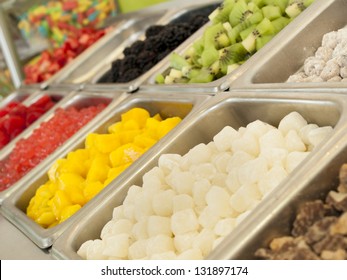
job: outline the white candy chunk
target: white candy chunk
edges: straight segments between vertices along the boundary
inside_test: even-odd
[[[195,239],[198,234],[197,230],[192,232],[190,232],[183,234],[176,235],[174,238],[174,244],[176,249],[178,253],[181,253],[192,248],[193,244],[193,240]]]
[[[217,135],[214,136],[213,140],[216,146],[219,151],[227,151],[231,149],[231,143],[236,139],[239,137],[239,133],[236,130],[229,126],[225,126]]]
[[[190,169],[191,173],[193,174],[194,178],[198,180],[201,179],[205,179],[203,178],[210,180],[214,177],[217,171],[213,164],[209,163],[204,163],[197,165],[193,165]]]
[[[238,168],[235,168],[229,172],[227,176],[226,183],[227,187],[231,194],[235,193],[239,188],[241,185],[240,181],[239,183]]]
[[[167,182],[172,188],[174,190],[178,193],[181,194],[186,194],[191,195],[192,193],[192,188],[194,183],[194,179],[192,174],[189,172],[182,172],[177,170],[173,170],[166,178]]]
[[[170,237],[166,235],[159,235],[149,238],[147,241],[146,254],[150,257],[155,254],[165,253],[166,252],[170,251],[174,251],[174,246],[173,239]]]
[[[236,212],[241,213],[242,213],[254,207],[254,205],[258,203],[258,200],[261,195],[257,185],[253,184],[254,185],[244,185],[239,188],[238,191],[231,196],[229,201],[230,205]]]
[[[190,159],[189,160],[190,165],[195,165],[203,163],[209,162],[211,157],[212,153],[209,147],[205,144],[201,143],[192,148],[187,154],[186,156]]]
[[[251,210],[249,210],[245,212],[240,215],[236,218],[236,226],[237,226],[250,214]]]
[[[103,239],[107,236],[112,235],[112,230],[114,226],[114,224],[117,222],[114,220],[110,220],[110,221],[106,223],[102,230],[100,235],[101,239]]]
[[[286,162],[285,168],[288,173],[292,172],[310,153],[311,152],[290,152],[288,156]]]
[[[194,207],[194,202],[193,198],[189,195],[185,194],[180,194],[182,195],[177,195],[173,197],[173,211],[174,213],[178,212],[182,210],[189,209],[193,209]]]
[[[125,218],[124,211],[123,213],[124,207],[125,206],[121,205],[119,206],[114,208],[113,211],[112,215],[112,219],[121,219]]]
[[[210,190],[208,192],[205,197],[208,207],[212,212],[215,215],[221,217],[226,217],[231,214],[231,209],[229,203],[230,196],[228,192],[224,189],[220,187],[216,186],[212,186]]]
[[[216,238],[216,237],[213,231],[209,229],[204,229],[194,238],[193,243],[193,248],[200,249],[204,257],[208,255],[211,252],[213,243]]]
[[[213,229],[218,221],[220,220],[220,217],[217,215],[207,206],[208,207],[205,207],[198,218],[199,223],[202,227],[210,229]]]
[[[89,240],[85,242],[84,242],[78,250],[77,253],[82,259],[87,259],[87,253],[89,246],[91,246],[92,245],[94,241],[93,240]]]
[[[211,183],[213,185],[214,185],[227,189],[227,185],[226,180],[227,182],[227,176],[228,178],[227,174],[222,173],[218,173],[212,178]]]
[[[139,194],[138,195],[135,199],[134,204],[134,213],[136,221],[138,221],[142,220],[142,219],[154,214],[153,208],[152,207],[152,203],[151,196],[146,194],[146,193],[143,192]]]
[[[224,237],[220,237],[216,239],[213,243],[212,249],[215,249],[224,239]]]
[[[278,148],[285,149],[285,140],[283,135],[281,131],[276,129],[272,129],[262,136],[260,137],[259,141],[260,147],[260,151],[262,152],[266,152],[266,150],[274,148]]]
[[[263,196],[269,194],[271,190],[272,190],[280,184],[288,175],[287,171],[280,165],[275,165],[270,169],[260,181],[258,184],[259,189]]]
[[[311,130],[308,134],[308,138],[310,143],[315,147],[330,135],[332,134],[333,128],[330,126],[324,126],[326,127],[321,127]]]
[[[278,127],[281,132],[285,135],[291,130],[294,130],[299,133],[300,129],[305,126],[307,125],[307,121],[297,112],[291,112],[283,118],[280,122]]]
[[[147,227],[147,220],[143,220],[134,224],[134,225],[131,232],[131,236],[135,238],[134,239],[138,240],[142,239],[146,239],[148,238]]]
[[[173,198],[176,194],[173,190],[169,189],[169,190],[162,191],[158,193],[153,195],[152,200],[152,207],[155,214],[161,216],[171,216],[173,212]]]
[[[125,218],[130,220],[131,221],[135,221],[135,208],[133,204],[128,204],[126,205],[122,205],[124,206],[123,210],[124,216]]]
[[[137,195],[143,192],[143,189],[141,187],[134,185],[132,185],[129,189],[127,193],[127,195],[124,200],[123,205],[133,204]]]
[[[96,240],[95,240],[88,246],[86,255],[86,259],[91,260],[103,260],[107,259],[107,256],[104,255],[103,252],[105,246],[103,241],[98,239]]]
[[[197,181],[196,181],[193,186],[193,198],[195,205],[200,206],[204,206],[206,205],[206,201],[205,198],[206,194],[209,190],[211,187],[211,183],[206,179],[202,179]]]
[[[111,257],[122,258],[124,258],[128,256],[129,241],[130,237],[129,234],[116,234],[118,235],[109,236],[105,238],[104,243],[105,241],[105,246],[103,251],[103,255]]]
[[[146,173],[143,178],[143,191],[151,195],[158,193],[159,191],[164,189],[163,183],[162,182],[160,178],[152,174],[150,174]]]
[[[273,129],[274,129],[274,127],[270,125],[259,120],[257,120],[250,123],[246,126],[248,132],[252,133],[252,134],[258,138],[259,138],[270,130]]]
[[[167,235],[171,237],[172,236],[171,225],[171,219],[167,217],[155,216],[149,216],[149,217],[147,221],[147,232],[149,237],[152,237],[158,235]]]
[[[226,218],[217,222],[217,223],[214,228],[214,233],[219,236],[225,236],[229,234],[234,229],[236,220],[233,218]]]
[[[269,169],[270,168],[276,165],[280,165],[284,166],[288,154],[288,150],[287,149],[277,148],[269,148],[264,151],[261,152],[260,157],[266,158]]]
[[[254,157],[247,153],[243,151],[236,151],[231,157],[227,165],[227,169],[226,167],[227,173],[229,173],[242,165],[247,162],[254,159]]]
[[[150,258],[152,260],[175,260],[177,257],[174,251],[170,251],[162,253],[152,255]]]
[[[146,257],[147,240],[143,239],[139,240],[138,240],[131,244],[128,251],[128,258],[131,260],[136,260],[141,259]]]
[[[215,166],[219,172],[226,173],[227,173],[227,166],[229,161],[230,161],[232,154],[229,152],[222,152],[217,154],[212,157],[212,162]]]
[[[289,152],[296,151],[302,152],[306,151],[306,147],[302,140],[298,134],[297,131],[293,130],[290,130],[285,137],[285,145]]]
[[[247,131],[239,138],[234,140],[231,145],[232,147],[232,151],[236,152],[237,151],[243,151],[253,156],[257,156],[258,155],[260,150],[259,147],[258,138],[253,134]]]
[[[208,143],[207,146],[210,150],[212,155],[215,154],[217,154],[219,151],[217,148],[216,144],[212,141]]]
[[[309,140],[309,135],[310,131],[314,130],[314,129],[318,128],[318,125],[316,124],[308,124],[300,129],[299,135],[304,143],[307,145],[311,144]]]
[[[103,239],[107,236],[111,235],[115,235],[123,233],[130,234],[133,226],[133,223],[129,220],[125,219],[122,219],[118,220],[112,220],[107,223],[102,230],[101,234],[101,238]]]
[[[198,249],[191,249],[184,252],[177,256],[177,259],[180,260],[202,260],[203,258],[201,251]]]
[[[159,167],[163,172],[166,175],[168,175],[172,170],[176,168],[179,169],[181,163],[181,159],[182,159],[181,155],[175,154],[164,154],[160,156],[158,162]]]
[[[198,220],[195,213],[193,209],[187,209],[174,213],[171,219],[171,229],[172,231],[175,235],[180,234],[186,233],[188,232],[197,230],[199,227]]]
[[[258,182],[263,175],[268,171],[268,166],[266,158],[260,157],[256,158],[256,159],[249,161],[241,166],[240,167],[238,171],[238,178],[241,185],[245,185],[252,184]]]

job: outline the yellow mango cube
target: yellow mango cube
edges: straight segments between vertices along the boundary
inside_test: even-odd
[[[130,130],[128,131],[119,132],[118,134],[122,145],[133,142],[135,137],[143,132],[141,131],[143,130]]]
[[[59,223],[61,223],[69,218],[74,214],[80,209],[81,209],[81,206],[77,204],[73,205],[71,205],[64,208],[61,212],[61,217]]]
[[[147,119],[151,116],[150,115],[148,111],[142,108],[133,108],[126,112],[121,115],[122,122],[124,123],[130,120],[134,120],[135,121],[139,124],[140,128],[144,127],[145,124]]]
[[[62,209],[68,206],[72,205],[71,201],[65,193],[65,192],[61,190],[57,190],[57,191],[52,199],[52,210],[57,220],[60,220],[61,216],[61,213]]]
[[[160,121],[153,118],[148,118],[146,122],[144,134],[149,136],[151,138],[158,140],[157,131],[160,124]]]
[[[177,124],[181,122],[181,118],[177,117],[174,117],[166,119],[161,122],[160,123],[157,129],[157,136],[159,139],[166,135],[169,131],[173,129]]]
[[[117,122],[108,127],[108,132],[111,133],[115,133],[122,132],[123,130],[123,123],[121,122]]]
[[[122,146],[117,149],[110,154],[110,159],[112,166],[113,167],[117,167],[126,164],[134,162],[137,159],[144,153],[143,149],[135,145],[135,144],[130,143]]]
[[[91,163],[90,168],[87,175],[87,181],[98,181],[103,182],[105,181],[107,177],[108,171],[110,168],[108,165],[108,157],[97,157],[93,159]]]
[[[48,212],[45,212],[40,215],[35,221],[36,222],[42,226],[46,228],[47,227],[51,224],[55,222],[56,220],[56,218],[52,211]]]
[[[124,121],[123,124],[123,130],[140,130],[142,127],[142,121],[140,124],[137,120],[131,119],[130,120]]]
[[[89,201],[96,195],[104,188],[104,184],[98,181],[93,181],[95,182],[86,182],[85,187],[83,191],[83,193],[87,201]]]
[[[134,144],[135,144],[140,147],[146,150],[152,146],[158,141],[154,139],[144,135],[137,135],[134,140]]]
[[[94,144],[98,151],[102,153],[107,154],[111,152],[120,146],[120,137],[116,134],[98,134],[94,139]]]

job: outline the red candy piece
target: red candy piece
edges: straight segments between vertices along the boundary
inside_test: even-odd
[[[40,83],[47,80],[62,68],[86,49],[93,44],[106,33],[104,30],[96,30],[89,28],[83,28],[81,29],[76,29],[72,30],[71,35],[64,43],[62,46],[51,51],[43,51],[39,59],[33,64],[29,64],[24,67],[25,79],[26,84]],[[66,3],[71,3],[69,2],[63,2]]]
[[[13,102],[9,103],[6,107],[0,110],[0,130],[2,134],[0,136],[0,150],[24,130],[31,124],[51,108],[55,104],[48,95],[45,95],[37,101],[31,105],[27,107],[22,104],[18,102]]]
[[[33,131],[33,132],[29,138],[18,141],[10,155],[5,159],[0,162],[0,191],[4,190],[11,186],[52,153],[61,145],[87,123],[106,107],[105,103],[100,105],[83,108],[79,110],[73,107],[66,109],[57,109],[53,117],[49,121],[41,123],[40,127]],[[5,139],[0,130],[0,142]]]

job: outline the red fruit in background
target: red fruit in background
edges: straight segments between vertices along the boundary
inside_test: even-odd
[[[13,139],[14,138],[24,130],[26,126],[26,122],[24,118],[20,116],[17,116],[13,115],[15,116],[10,116],[5,119],[3,124],[4,128],[11,139]]]
[[[6,134],[2,131],[0,129],[0,149],[2,149],[5,145],[9,143],[10,139],[7,134]]]

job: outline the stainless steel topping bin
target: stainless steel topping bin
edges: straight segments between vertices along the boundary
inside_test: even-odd
[[[160,155],[164,153],[175,153],[183,155],[197,144],[210,142],[215,134],[227,125],[237,129],[259,119],[276,127],[284,116],[293,111],[297,111],[310,123],[315,123],[321,126],[331,125],[335,128],[332,136],[313,151],[276,190],[285,191],[293,180],[302,174],[301,170],[306,169],[311,165],[320,160],[321,154],[330,150],[340,139],[341,134],[346,130],[347,99],[341,94],[330,94],[329,97],[323,94],[313,92],[299,93],[269,91],[268,93],[240,92],[222,92],[211,98],[196,111],[186,121],[166,142],[161,143],[151,154],[147,154],[139,164],[128,170],[126,174],[111,184],[110,188],[87,206],[84,216],[74,221],[73,225],[62,234],[53,245],[51,252],[54,258],[61,259],[78,259],[77,250],[86,241],[100,238],[100,233],[104,225],[111,219],[113,208],[121,205],[131,185],[142,186],[142,176],[151,169],[156,166]],[[243,222],[249,226],[249,222],[267,203],[265,199]],[[216,252],[221,248],[228,252],[235,244],[231,243],[227,246],[219,245]],[[236,234],[234,230],[225,240],[225,243]],[[219,258],[213,251],[212,256]],[[273,198],[273,193],[268,196]],[[238,235],[242,240],[243,235]]]
[[[322,1],[316,0],[307,11],[304,16],[297,19],[289,25],[285,33],[279,34],[275,43],[271,42],[264,48],[266,55],[259,56],[253,62],[252,67],[239,78],[234,81],[232,85],[233,88],[250,88],[254,89],[267,88],[291,88],[295,89],[310,88],[346,88],[345,83],[337,82],[313,83],[285,83],[289,76],[299,71],[303,66],[306,58],[313,55],[322,42],[323,35],[329,32],[337,30],[347,25],[346,11],[347,9],[347,2],[343,0],[326,0]]]
[[[188,11],[194,9],[208,5],[216,5],[222,1],[216,0],[211,1],[203,0],[198,3],[184,1],[180,1],[180,4],[170,2],[148,8],[144,10],[122,15],[118,19],[123,22],[108,34],[107,34],[63,69],[47,81],[47,85],[61,83],[65,83],[86,84],[86,89],[91,90],[95,89],[92,85],[96,83],[111,69],[111,65],[113,61],[119,58],[123,58],[123,49],[140,39],[144,39],[144,34],[147,27],[156,24],[166,24]],[[146,77],[150,74],[151,70],[136,79],[127,83],[112,83],[113,87],[120,90],[135,91]]]
[[[193,84],[181,84],[159,85],[155,83],[155,79],[158,74],[163,73],[169,68],[170,63],[169,56],[162,60],[154,69],[151,76],[142,83],[141,89],[146,90],[147,86],[150,90],[154,86],[162,90],[177,90],[178,88],[182,88],[187,91],[198,91],[217,92],[226,90],[231,87],[234,88],[244,88],[244,87],[234,85],[234,82],[241,78],[258,65],[258,61],[262,59],[266,62],[270,57],[272,52],[278,48],[282,41],[290,37],[294,29],[301,30],[304,19],[310,19],[319,7],[320,12],[325,8],[325,0],[316,0],[313,4],[304,11],[287,26],[281,31],[269,42],[260,50],[254,54],[243,64],[231,73],[214,81],[209,83]],[[207,23],[206,26],[202,27],[199,31],[192,36],[183,44],[176,49],[175,52],[182,55],[193,43],[193,42],[201,37],[206,27],[211,23]],[[273,61],[278,64],[278,59]],[[272,73],[273,68],[270,68]],[[288,59],[291,60],[292,56]]]
[[[42,122],[46,122],[54,116],[54,113],[57,108],[66,108],[73,105],[74,106],[79,107],[90,104],[109,103],[113,100],[115,104],[125,98],[125,93],[120,93],[96,94],[71,91],[48,90],[46,91],[41,91],[30,97],[30,101],[34,102],[43,95],[46,94],[51,96],[53,100],[60,101],[47,112],[43,115],[28,128],[25,130],[9,143],[0,153],[0,160],[6,159],[11,153],[17,142],[23,139],[30,137],[34,130],[40,126]],[[0,205],[2,204],[3,200],[11,194],[22,188],[22,184],[30,177],[35,175],[37,170],[48,164],[66,147],[70,144],[74,143],[75,135],[68,140],[53,153],[44,160],[36,167],[29,172],[12,186],[0,193]],[[92,121],[85,126],[91,126],[93,119]],[[84,127],[79,131],[83,131]]]
[[[120,120],[122,113],[132,108],[137,107],[146,108],[152,115],[159,113],[164,117],[178,116],[184,119],[180,125],[167,134],[173,136],[180,126],[187,122],[185,119],[198,108],[200,104],[210,97],[209,95],[195,95],[179,94],[175,95],[169,94],[157,94],[153,93],[144,95],[138,94],[130,96],[120,103],[112,103],[93,120],[84,127],[74,136],[60,149],[49,157],[47,161],[28,176],[16,184],[16,189],[9,197],[4,200],[1,208],[4,216],[9,220],[34,242],[41,248],[45,248],[50,247],[58,236],[63,232],[75,221],[79,220],[91,209],[89,205],[96,205],[92,202],[95,200],[97,205],[102,204],[100,201],[108,190],[112,190],[113,186],[119,184],[119,178],[126,178],[141,169],[146,162],[145,158],[147,154],[152,154],[164,143],[168,142],[167,135],[162,139],[132,165],[119,176],[107,187],[80,210],[68,220],[50,229],[44,229],[26,216],[25,212],[30,200],[34,195],[37,188],[48,180],[47,172],[56,159],[65,157],[69,151],[75,150],[84,146],[85,137],[91,132],[102,133],[106,131],[108,126],[115,122]],[[79,96],[75,94],[75,99]]]

